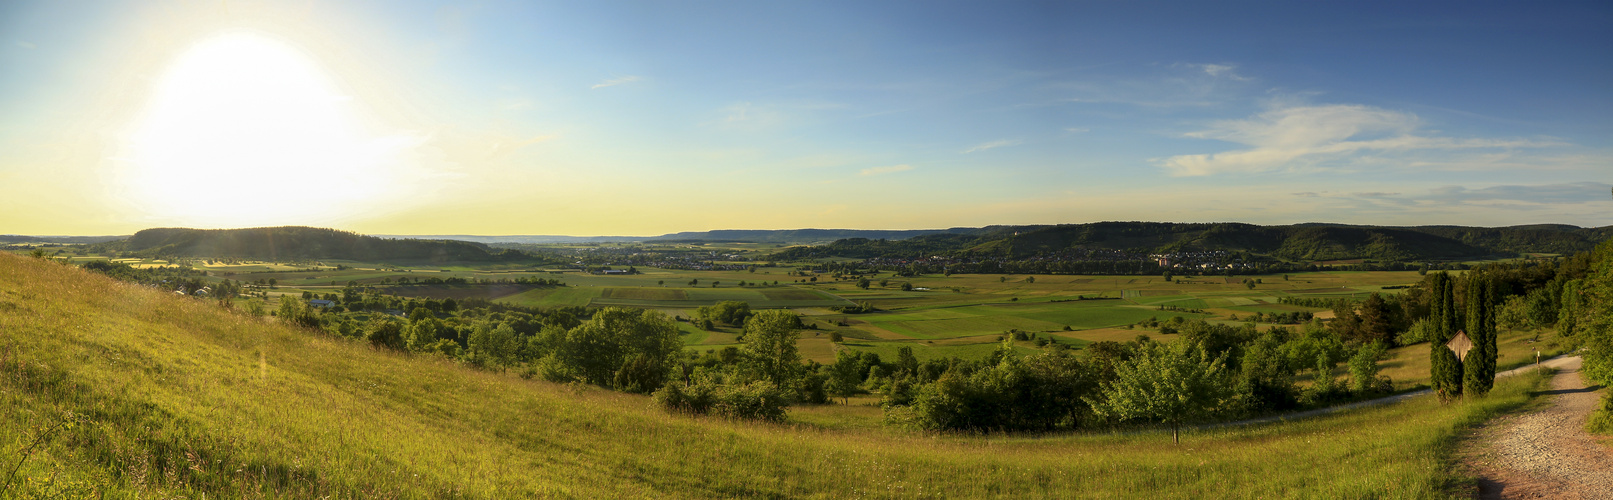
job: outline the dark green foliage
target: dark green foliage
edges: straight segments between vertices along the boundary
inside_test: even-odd
[[[1473,345],[1463,361],[1463,386],[1465,395],[1481,397],[1486,395],[1493,386],[1498,352],[1495,309],[1496,299],[1494,283],[1486,273],[1473,273],[1466,277],[1465,299],[1467,307],[1465,322],[1466,332]]]
[[[1582,375],[1592,382],[1606,386],[1613,385],[1613,238],[1599,246],[1593,256],[1591,270],[1583,280],[1577,306],[1573,312],[1576,316],[1573,320],[1580,330],[1583,359]],[[1604,405],[1602,412],[1604,418],[1613,419],[1607,412],[1613,409]]]
[[[541,363],[543,377],[553,381],[578,381],[636,392],[651,392],[658,388],[673,365],[673,357],[683,349],[677,328],[665,315],[652,311],[612,307],[599,310],[587,322],[563,332],[557,328],[545,328],[544,333],[546,338],[541,342],[550,353]]]
[[[1051,430],[1056,428],[1077,427],[1090,411],[1090,405],[1081,398],[1096,389],[1097,381],[1093,372],[1076,358],[1062,352],[1050,352],[1023,358],[1004,356],[993,365],[968,374],[952,369],[935,381],[920,388],[907,409],[893,412],[910,425],[931,430],[965,430],[988,431],[1023,430]],[[899,394],[891,398],[894,404],[900,398]]]
[[[788,405],[784,392],[770,382],[760,381],[742,385],[723,385],[707,381],[690,384],[674,381],[657,390],[652,397],[657,406],[670,412],[694,414],[711,414],[728,418],[782,422],[785,416],[785,409]]]
[[[742,326],[752,313],[750,306],[747,302],[739,301],[724,301],[711,306],[701,306],[694,311],[693,317],[699,320],[706,320],[731,326]]]
[[[1476,228],[1449,226],[1389,227],[1306,224],[1287,226],[1260,226],[1234,223],[1190,224],[1138,222],[1102,222],[1098,223],[1044,226],[994,226],[963,233],[921,235],[903,240],[852,238],[838,240],[828,245],[790,247],[770,257],[779,260],[803,260],[828,257],[868,258],[918,258],[934,255],[987,255],[1014,260],[1076,248],[1120,250],[1144,249],[1153,253],[1216,250],[1240,251],[1293,260],[1372,259],[1381,261],[1422,262],[1501,254],[1515,255],[1521,252],[1568,253],[1590,250],[1596,243],[1613,235],[1613,229],[1564,226],[1528,226],[1505,228]],[[1003,272],[975,268],[967,272]],[[1161,272],[1157,266],[1145,270],[1150,274]]]
[[[1460,361],[1446,345],[1460,328],[1460,316],[1457,311],[1454,293],[1454,281],[1448,273],[1440,272],[1428,275],[1425,280],[1430,290],[1430,304],[1429,311],[1432,327],[1430,334],[1430,367],[1431,387],[1442,400],[1449,400],[1461,395],[1463,391],[1463,369]]]
[[[374,346],[400,350],[404,348],[403,329],[402,323],[389,317],[381,315],[375,315],[364,327],[364,339]]]

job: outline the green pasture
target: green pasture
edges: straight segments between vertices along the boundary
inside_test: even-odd
[[[904,346],[912,348],[914,356],[921,361],[954,356],[967,359],[978,359],[985,358],[1001,347],[1001,343],[993,339],[976,343],[962,344],[946,344],[942,345],[920,342],[884,341],[848,341],[841,344],[842,348],[849,349],[860,352],[873,352],[886,361],[897,359],[899,349]],[[1036,354],[1042,351],[1028,346],[1026,342],[1019,342],[1012,347],[1015,352],[1022,355]]]
[[[600,296],[604,289],[595,287],[558,287],[554,288],[540,288],[497,299],[498,302],[527,307],[587,306],[592,301]]]

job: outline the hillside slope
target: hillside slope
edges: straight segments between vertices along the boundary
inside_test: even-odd
[[[1220,250],[1265,255],[1291,261],[1318,261],[1352,259],[1413,262],[1462,260],[1497,255],[1513,256],[1525,252],[1569,254],[1590,249],[1613,232],[1613,227],[1581,228],[1570,226],[1526,226],[1502,228],[1480,228],[1453,226],[1393,227],[1311,224],[1276,226],[1228,223],[1102,222],[1045,226],[991,226],[977,231],[922,235],[902,240],[842,239],[827,245],[787,248],[771,257],[780,260],[831,257],[854,258],[913,258],[934,255],[983,258],[1024,259],[1074,248],[1132,251],[1146,253],[1194,252]]]
[[[468,369],[435,358],[379,351],[220,309],[217,305],[112,280],[69,266],[0,253],[0,466],[23,462],[16,482],[0,483],[0,498],[68,497],[145,498],[200,497],[309,498],[738,497],[946,497],[1203,496],[1428,497],[1450,485],[1441,454],[1459,426],[1524,400],[1528,386],[1501,387],[1482,403],[1443,406],[1424,401],[1289,423],[1188,433],[1179,448],[1163,433],[1025,438],[934,437],[889,431],[848,432],[670,416],[650,408],[647,398],[538,382]]]
[[[256,228],[207,230],[183,228],[158,228],[141,230],[124,241],[105,244],[104,249],[130,252],[138,255],[243,258],[276,261],[287,260],[340,259],[372,262],[401,260],[443,262],[516,260],[530,258],[520,252],[495,250],[485,244],[450,240],[387,239],[330,229],[290,226]]]

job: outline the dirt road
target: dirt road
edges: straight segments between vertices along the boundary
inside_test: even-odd
[[[1535,498],[1596,499],[1613,498],[1613,450],[1600,443],[1583,429],[1587,418],[1604,391],[1600,386],[1589,386],[1579,375],[1580,357],[1564,358],[1553,378],[1544,408],[1502,418],[1480,430],[1464,454],[1467,466],[1481,479],[1479,497],[1489,499],[1531,499]]]

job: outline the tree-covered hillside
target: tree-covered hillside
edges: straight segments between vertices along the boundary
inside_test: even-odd
[[[529,255],[513,250],[495,250],[485,244],[448,240],[387,239],[331,229],[290,226],[278,227],[209,230],[182,228],[159,228],[142,230],[125,240],[101,244],[93,248],[98,251],[125,252],[137,255],[278,260],[340,259],[374,262],[403,260],[439,262],[462,261],[479,262],[532,259]]]
[[[1262,255],[1289,261],[1318,261],[1356,259],[1409,262],[1461,260],[1529,252],[1566,254],[1589,250],[1613,233],[1613,228],[1581,228],[1570,226],[1525,226],[1505,228],[1475,228],[1452,226],[1390,227],[1313,224],[1268,226],[1234,223],[1101,222],[1097,223],[1047,226],[999,226],[983,228],[977,233],[956,233],[924,235],[902,240],[842,239],[827,245],[788,248],[772,256],[779,261],[829,257],[850,258],[921,258],[935,256],[989,258],[1017,260],[1050,255],[1073,249],[1129,251],[1140,254],[1165,254],[1189,252],[1224,251]]]

